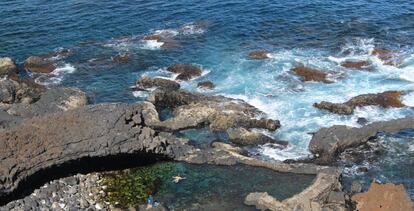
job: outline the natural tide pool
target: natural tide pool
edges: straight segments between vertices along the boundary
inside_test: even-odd
[[[141,167],[120,172],[115,172],[107,174],[104,178],[105,183],[109,184],[107,189],[111,196],[115,196],[117,191],[123,191],[125,192],[117,197],[125,200],[127,195],[137,197],[141,194],[143,195],[142,199],[130,200],[129,206],[135,206],[139,204],[145,204],[145,199],[149,193],[153,194],[154,199],[170,210],[255,210],[255,208],[244,205],[244,200],[247,195],[252,192],[266,192],[279,200],[284,200],[302,191],[311,184],[315,178],[315,175],[304,175],[288,173],[281,173],[268,169],[243,165],[226,166],[202,164],[202,165],[184,163],[180,162],[165,162],[155,164],[151,166]],[[177,175],[186,178],[175,184],[172,177]],[[110,183],[113,178],[117,178],[116,183]],[[117,201],[112,198],[112,202]]]

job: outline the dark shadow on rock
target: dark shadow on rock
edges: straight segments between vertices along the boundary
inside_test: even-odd
[[[92,172],[110,171],[119,170],[152,164],[158,161],[164,161],[169,159],[163,156],[145,152],[141,152],[134,154],[121,154],[102,157],[87,157],[67,162],[61,165],[55,165],[39,171],[22,181],[14,192],[10,194],[0,198],[0,207],[12,201],[23,198],[31,194],[36,189],[48,182],[57,179],[74,175],[78,173],[85,174]]]

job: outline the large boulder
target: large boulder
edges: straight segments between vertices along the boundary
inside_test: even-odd
[[[406,211],[410,211],[414,210],[414,203],[412,202],[403,185],[397,185],[390,183],[384,184],[380,184],[373,182],[370,187],[368,191],[364,193],[359,193],[352,196],[352,200],[356,202],[356,209],[360,211],[389,211],[393,210]]]
[[[167,71],[177,74],[176,80],[185,81],[187,81],[193,79],[193,78],[201,76],[202,72],[202,70],[198,67],[195,66],[191,64],[174,64],[176,65],[169,66],[167,69]]]
[[[303,81],[313,81],[327,83],[332,83],[334,82],[330,80],[326,77],[328,77],[328,73],[318,70],[302,66],[300,66],[298,67],[293,68],[290,70],[296,74],[296,75],[300,76]]]
[[[336,160],[336,157],[342,152],[351,147],[356,147],[365,143],[375,137],[380,132],[394,133],[400,131],[400,130],[409,128],[414,129],[414,118],[405,118],[401,119],[393,120],[382,122],[378,122],[366,125],[360,128],[346,126],[344,125],[337,125],[327,128],[323,128],[314,134],[309,145],[309,149],[316,157],[315,163],[316,162],[320,164],[329,165]]]
[[[32,72],[41,73],[49,73],[53,72],[56,68],[57,67],[56,65],[51,58],[42,56],[29,56],[31,57],[27,58],[24,64],[24,68]]]
[[[11,75],[16,74],[18,73],[18,69],[15,63],[12,59],[8,57],[3,57],[5,58],[0,58],[0,77],[6,75]]]
[[[386,91],[386,92],[374,94],[365,94],[354,97],[344,103],[334,103],[323,101],[319,103],[315,103],[314,106],[319,109],[327,110],[333,113],[348,115],[353,114],[355,107],[372,106],[379,106],[384,108],[388,108],[392,107],[396,108],[400,108],[405,106],[401,101],[401,95],[404,93],[400,91]]]
[[[151,78],[144,76],[143,76],[135,82],[135,87],[132,88],[134,89],[141,90],[145,90],[153,88],[157,88],[169,90],[177,90],[180,88],[180,84],[174,81],[166,79],[160,78]]]
[[[17,103],[30,103],[35,101],[39,99],[41,94],[45,89],[41,86],[37,84],[30,80],[17,80],[17,81],[9,79],[0,80],[0,103],[10,104]]]

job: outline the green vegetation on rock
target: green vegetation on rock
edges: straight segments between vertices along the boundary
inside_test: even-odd
[[[127,170],[108,173],[104,175],[102,185],[107,186],[106,190],[106,196],[104,200],[112,204],[122,208],[131,207],[135,207],[141,204],[144,204],[149,195],[155,194],[159,188],[163,185],[165,181],[170,181],[173,175],[177,172],[175,164],[170,162],[165,162],[163,163],[159,163],[152,165]]]

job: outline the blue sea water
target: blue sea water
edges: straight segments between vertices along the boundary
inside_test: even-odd
[[[264,1],[235,0],[231,1],[190,1],[186,0],[172,1],[145,1],[35,0],[1,0],[0,5],[0,56],[13,56],[20,64],[29,56],[53,52],[63,48],[71,49],[74,53],[58,61],[59,67],[54,76],[43,76],[37,81],[52,86],[57,85],[78,87],[87,92],[94,103],[107,102],[135,102],[144,99],[146,93],[129,91],[129,87],[142,75],[157,77],[174,77],[164,69],[173,63],[192,63],[203,68],[204,74],[199,78],[181,84],[186,89],[213,95],[222,95],[243,99],[262,110],[270,117],[281,120],[282,128],[270,135],[291,142],[285,151],[262,145],[256,149],[263,157],[281,160],[310,156],[307,146],[311,137],[310,132],[336,124],[359,126],[356,122],[360,116],[371,122],[398,118],[414,115],[412,108],[383,109],[376,107],[358,108],[353,116],[340,116],[315,109],[312,104],[323,100],[337,102],[345,101],[355,95],[393,90],[414,90],[414,2],[409,0],[397,0],[393,1],[375,0],[336,1],[332,0]],[[301,81],[288,70],[300,63],[332,73],[335,83],[327,84]],[[398,67],[383,65],[381,61],[369,53],[375,48],[386,48],[395,51],[402,64]],[[373,70],[369,72],[344,69],[337,64],[345,59],[367,59],[373,63]],[[170,48],[162,48],[160,43],[143,41],[143,36],[157,33],[168,34],[174,46]],[[247,55],[251,50],[263,49],[271,52],[271,58],[266,60],[251,60]],[[198,90],[195,85],[202,80],[212,80],[216,85],[216,89],[209,91]],[[131,62],[121,64],[115,63],[110,58],[123,53],[131,54]],[[405,105],[414,106],[414,94],[408,94],[403,97]],[[403,177],[408,178],[403,169],[397,170]],[[368,180],[375,176],[367,175]]]

